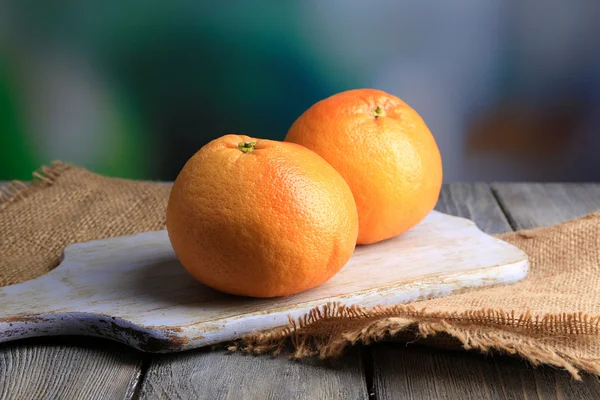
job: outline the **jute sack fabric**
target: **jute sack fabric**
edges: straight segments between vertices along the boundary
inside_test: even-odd
[[[339,355],[347,345],[397,337],[411,340],[435,337],[450,337],[464,348],[486,352],[494,350],[520,356],[536,364],[547,364],[566,369],[578,380],[581,371],[600,374],[600,213],[596,213],[551,227],[498,235],[502,239],[524,250],[530,258],[531,270],[527,279],[513,285],[482,289],[437,299],[402,305],[370,308],[352,307],[330,304],[317,308],[298,320],[290,320],[289,326],[250,335],[230,345],[230,349],[259,353],[280,351],[286,344],[292,344],[292,356],[298,358],[316,355],[326,357]],[[170,186],[162,183],[134,181],[101,176],[76,166],[56,162],[33,173],[34,181],[30,185],[14,182],[3,188],[0,197],[0,285],[16,284],[44,274],[57,266],[63,249],[67,244],[165,228],[165,213]]]

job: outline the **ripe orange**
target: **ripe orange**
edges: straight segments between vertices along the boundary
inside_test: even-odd
[[[370,89],[358,89],[339,93],[316,103],[302,114],[289,129],[285,141],[298,143],[316,152],[326,160],[344,177],[354,194],[359,216],[358,244],[369,244],[400,235],[417,224],[434,208],[440,193],[443,173],[440,153],[434,138],[419,114],[399,98],[382,91]]]
[[[358,216],[353,196],[347,184],[337,171],[317,154],[299,145],[235,135],[225,135],[202,147],[183,167],[172,188],[167,208],[167,229],[172,246],[181,263],[197,280],[217,290],[231,294],[258,297],[286,296],[306,290],[325,282],[338,272],[350,258],[355,247],[358,230]]]

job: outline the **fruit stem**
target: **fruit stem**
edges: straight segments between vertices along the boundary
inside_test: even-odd
[[[374,110],[374,117],[377,118],[381,116],[384,116],[385,114],[384,110],[379,106]]]
[[[255,147],[256,143],[255,141],[251,142],[242,142],[238,143],[238,149],[245,153],[249,153],[253,151]]]

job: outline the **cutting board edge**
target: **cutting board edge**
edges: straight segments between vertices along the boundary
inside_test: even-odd
[[[41,336],[78,335],[102,337],[120,342],[142,351],[152,353],[170,353],[208,346],[237,339],[254,332],[267,330],[287,325],[289,318],[297,319],[316,307],[322,307],[327,304],[338,303],[346,306],[359,305],[366,308],[414,302],[427,299],[431,297],[439,298],[465,291],[515,283],[525,278],[530,267],[527,258],[514,263],[468,271],[458,275],[453,273],[451,281],[445,274],[382,288],[375,288],[348,295],[318,299],[300,304],[292,310],[286,307],[268,312],[257,312],[250,314],[244,314],[211,321],[205,321],[176,328],[161,326],[139,326],[130,321],[100,314],[86,313],[64,313],[58,312],[20,317],[14,317],[0,321],[0,343],[21,339]],[[504,272],[506,276],[500,276],[500,272]],[[484,280],[484,284],[475,284]],[[458,283],[461,277],[463,284]]]
[[[283,308],[269,313],[269,317],[274,317],[274,321],[269,326],[261,324],[264,328],[260,332],[288,325],[290,318],[295,320],[309,313],[312,309],[336,303],[346,306],[356,305],[366,309],[378,306],[387,306],[400,305],[427,300],[431,298],[440,298],[479,289],[483,289],[517,283],[527,277],[529,270],[529,261],[525,258],[514,263],[468,271],[460,275],[452,274],[450,282],[447,275],[438,275],[427,279],[405,282],[387,287],[371,289],[349,295],[315,300],[301,304],[294,310]],[[182,327],[182,337],[193,338],[182,346],[181,350],[185,350],[212,345],[228,340],[235,340],[260,330],[246,328],[240,325],[261,317],[265,313],[252,313]],[[464,279],[471,277],[471,284],[459,284],[460,277]],[[208,325],[209,329],[199,330],[200,325]],[[405,290],[395,296],[391,292]],[[483,280],[486,284],[473,284]],[[500,272],[504,272],[505,276],[500,277]],[[418,296],[411,296],[412,293],[418,293]],[[420,286],[416,287],[417,282]]]

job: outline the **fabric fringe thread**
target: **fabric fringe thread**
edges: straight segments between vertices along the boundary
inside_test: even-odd
[[[580,370],[600,375],[600,360],[575,358],[567,354],[559,352],[535,339],[523,337],[515,338],[513,334],[525,331],[558,335],[564,334],[577,335],[597,335],[600,330],[600,316],[592,317],[583,313],[534,315],[530,312],[523,313],[515,317],[515,313],[498,310],[480,310],[457,313],[428,312],[424,309],[419,310],[409,305],[399,305],[387,307],[378,306],[371,309],[355,305],[347,306],[337,303],[330,303],[313,309],[296,320],[290,317],[288,326],[246,336],[229,345],[229,351],[241,351],[254,354],[280,354],[290,343],[292,347],[291,358],[295,359],[316,356],[322,359],[341,355],[346,346],[358,343],[368,344],[409,331],[414,332],[416,339],[429,338],[442,333],[457,339],[465,350],[477,350],[484,353],[494,350],[522,357],[535,366],[546,364],[565,369],[577,380],[581,380]],[[357,324],[358,320],[364,320],[363,324]]]
[[[52,185],[57,178],[65,171],[72,167],[71,166],[60,161],[53,161],[50,166],[43,165],[31,174],[33,179],[30,185],[27,185],[23,182],[18,180],[14,180],[1,187],[0,188],[0,210],[4,209],[11,203],[16,200],[24,198],[41,189]]]

